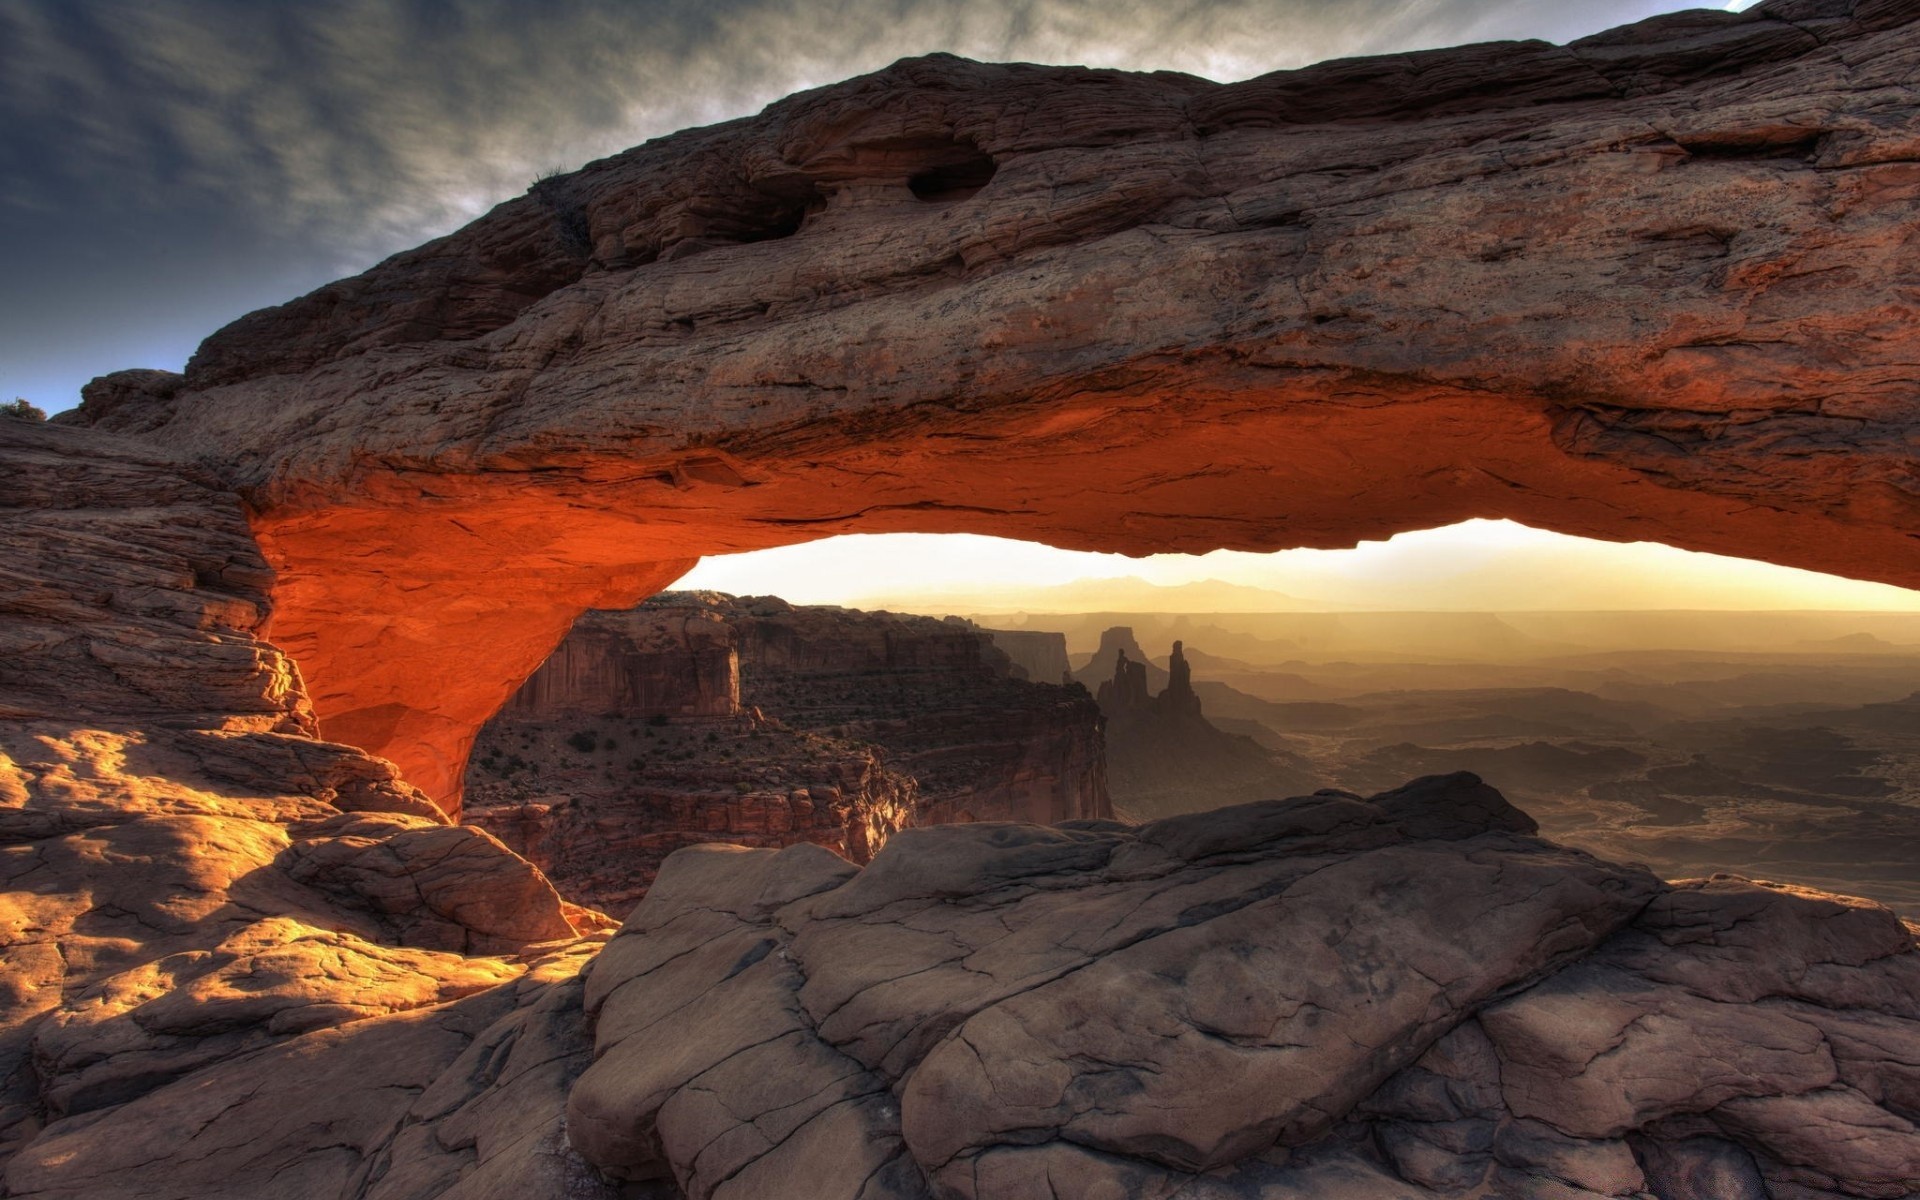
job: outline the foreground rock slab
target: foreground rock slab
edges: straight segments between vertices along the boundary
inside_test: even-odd
[[[584,1004],[595,1024],[595,1061],[569,1093],[568,1137],[585,1158],[618,1179],[669,1180],[695,1199],[760,1197],[1396,1197],[1897,1197],[1920,1185],[1915,1064],[1920,1062],[1920,960],[1911,931],[1879,906],[1725,879],[1677,887],[1536,839],[1528,819],[1471,776],[1436,777],[1368,800],[1334,792],[1127,827],[1106,824],[959,826],[905,831],[859,871],[814,846],[765,851],[713,846],[679,852],[589,973]]]
[[[1472,776],[1433,777],[1369,799],[1331,792],[1128,827],[1105,822],[952,826],[903,832],[862,869],[811,843],[777,850],[715,845],[676,852],[622,930],[523,958],[519,976],[493,983],[473,958],[437,1002],[255,1042],[125,1100],[53,1121],[6,1165],[6,1194],[26,1200],[709,1200],[1349,1200],[1895,1200],[1920,1185],[1920,949],[1902,922],[1870,903],[1723,878],[1677,885],[1538,840],[1529,820]],[[241,1002],[284,1015],[288,983],[242,1001],[218,968],[153,1003],[194,1007],[209,1021]]]

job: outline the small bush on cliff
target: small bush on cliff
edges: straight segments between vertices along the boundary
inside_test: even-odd
[[[13,401],[0,405],[0,416],[32,421],[43,421],[47,418],[45,412],[25,399],[16,397]]]
[[[595,736],[591,731],[582,730],[569,735],[566,740],[567,745],[582,753],[590,753],[595,749],[597,744]]]

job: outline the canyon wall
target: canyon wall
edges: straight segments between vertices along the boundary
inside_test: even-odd
[[[551,657],[482,731],[468,775],[466,818],[541,866],[571,900],[622,915],[645,893],[667,853],[708,839],[773,848],[809,840],[863,863],[901,826],[972,820],[1056,821],[1110,816],[1099,711],[1081,688],[1027,683],[988,633],[966,623],[703,593],[665,593],[632,610],[586,613]]]
[[[1562,47],[1528,41],[1348,60],[1221,85],[1189,76],[922,59],[784,100],[755,117],[665,137],[536,186],[463,230],[215,333],[181,374],[125,373],[100,382],[75,418],[203,458],[240,490],[275,579],[274,637],[303,667],[323,730],[393,759],[451,813],[472,737],[588,607],[623,608],[668,583],[694,558],[858,531],[977,532],[1119,552],[1335,546],[1471,517],[1503,517],[1572,534],[1669,544],[1910,585],[1920,584],[1920,483],[1912,456],[1919,59],[1915,0],[1769,0],[1744,12],[1676,12]]]
[[[694,613],[670,622],[659,615],[594,612],[583,616],[540,668],[509,698],[505,713],[547,719],[565,715],[625,717],[721,717],[740,712],[738,655],[731,630],[716,614]]]
[[[1034,630],[1004,630],[994,629],[989,631],[995,646],[1008,656],[1025,677],[1033,682],[1050,683],[1070,681],[1072,674],[1064,634]]]

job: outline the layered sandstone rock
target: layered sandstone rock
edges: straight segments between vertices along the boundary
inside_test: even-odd
[[[621,918],[650,887],[665,857],[680,848],[710,842],[777,848],[804,842],[822,846],[854,862],[864,863],[899,829],[914,822],[919,811],[915,779],[889,767],[869,744],[798,730],[758,717],[671,722],[571,715],[557,721],[520,714],[490,723],[483,732],[470,778],[466,819],[536,864],[569,900]]]
[[[558,896],[536,869],[481,832],[452,826],[388,764],[351,747],[319,741],[297,669],[262,637],[271,575],[252,542],[238,502],[200,469],[105,433],[0,421],[0,707],[0,861],[6,918],[0,941],[0,1151],[15,1148],[48,1121],[82,1119],[203,1068],[320,1029],[428,1007],[504,984],[526,969],[516,955],[530,944],[576,936]]]
[[[1064,634],[1037,630],[1012,630],[990,629],[989,633],[995,646],[1008,656],[1024,678],[1037,683],[1062,683],[1070,681],[1072,672]]]
[[[860,870],[816,846],[684,851],[588,976],[561,903],[534,869],[480,833],[447,825],[388,762],[318,739],[289,653],[313,679],[323,731],[395,754],[450,809],[470,737],[588,605],[626,606],[703,554],[861,528],[977,529],[1117,550],[1320,543],[1479,513],[1914,582],[1910,320],[1916,42],[1912,0],[1772,0],[1744,14],[1687,13],[1561,49],[1529,44],[1340,63],[1240,84],[925,60],[794,99],[757,119],[669,138],[539,189],[469,229],[211,340],[188,376],[117,376],[92,389],[85,417],[153,441],[0,422],[0,850],[8,859],[0,1036],[7,1193],[47,1200],[763,1196],[1521,1196],[1883,1200],[1920,1190],[1920,953],[1884,909],[1723,879],[1677,887],[1537,841],[1525,819],[1468,779],[1432,781],[1367,801],[1336,793],[1127,827],[972,824],[905,832]]]
[[[483,731],[468,775],[466,817],[536,863],[575,901],[622,915],[641,897],[668,852],[706,840],[777,847],[808,840],[863,863],[901,826],[960,820],[1060,820],[1109,817],[1099,711],[1079,688],[1025,682],[986,632],[964,623],[703,593],[667,593],[631,610],[589,613]]]
[[[387,755],[451,812],[471,737],[587,607],[625,607],[676,577],[690,558],[857,530],[973,531],[1122,552],[1333,545],[1478,515],[1609,539],[1646,539],[1911,585],[1920,582],[1910,376],[1916,270],[1908,218],[1919,197],[1916,0],[1769,0],[1746,11],[1677,13],[1562,47],[1528,41],[1345,61],[1220,86],[1194,77],[921,59],[783,101],[757,117],[664,138],[539,186],[460,232],[217,333],[181,377],[117,376],[97,386],[78,417],[224,463],[278,572],[276,637],[302,664],[327,734]]]

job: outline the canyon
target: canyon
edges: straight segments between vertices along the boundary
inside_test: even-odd
[[[462,814],[473,742],[589,609],[629,609],[704,556],[860,530],[981,531],[1122,552],[1321,545],[1483,514],[1599,537],[1646,538],[1910,585],[1920,582],[1913,364],[1920,6],[1911,0],[1769,0],[1744,12],[1680,12],[1560,47],[1526,42],[1335,62],[1224,86],[1189,77],[918,58],[547,180],[461,231],[214,334],[185,370],[107,375],[56,425],[0,417],[0,850],[7,875],[0,1012],[0,1179],[19,1200],[980,1198],[1890,1200],[1920,1191],[1920,952],[1914,927],[1877,903],[1728,876],[1676,881],[1560,845],[1476,775],[1442,772],[1381,791],[1329,789],[1154,820],[972,821],[893,830],[857,864],[819,843],[680,848],[617,928]],[[716,632],[689,614],[677,674],[608,674],[605,648],[563,657],[525,702],[678,705],[668,722],[754,720]],[[857,727],[849,694],[795,687],[795,711]]]
[[[1002,635],[950,620],[788,604],[776,598],[669,592],[627,611],[588,613],[481,733],[466,783],[466,822],[487,830],[540,867],[571,900],[623,915],[642,896],[668,852],[710,840],[776,848],[807,840],[863,864],[902,826],[981,820],[1045,822],[1110,818],[1100,712],[1080,688],[1035,682],[999,647]],[[1066,665],[1065,639],[1055,633],[1008,636],[1042,670]]]

